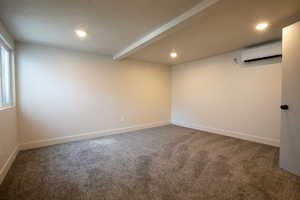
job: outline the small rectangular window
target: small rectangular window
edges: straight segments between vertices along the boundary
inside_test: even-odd
[[[0,44],[0,108],[13,106],[13,64],[12,51],[7,48],[6,46],[1,43]]]

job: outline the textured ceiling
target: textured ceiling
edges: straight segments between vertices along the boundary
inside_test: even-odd
[[[82,50],[107,55],[113,55],[115,53],[162,24],[181,14],[201,1],[202,0],[158,0],[156,1],[150,0],[52,0],[0,0],[0,18],[17,40],[51,45],[59,47]],[[74,34],[75,28],[85,28],[89,33],[89,37],[85,40],[80,41]]]
[[[169,35],[160,40],[155,42],[131,55],[131,58],[148,61],[156,63],[173,64],[177,64],[195,60],[227,52],[260,43],[281,38],[281,29],[285,26],[290,24],[300,19],[300,0],[221,0],[216,4],[208,8],[203,12],[191,18],[182,24],[177,28],[176,32]],[[265,21],[270,22],[270,28],[264,32],[257,32],[254,28],[257,23]],[[169,55],[170,51],[177,51],[179,56],[175,59],[171,59]]]

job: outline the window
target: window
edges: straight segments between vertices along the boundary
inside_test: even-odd
[[[0,41],[0,109],[13,106],[14,101],[13,100],[13,56],[12,51],[3,44]]]

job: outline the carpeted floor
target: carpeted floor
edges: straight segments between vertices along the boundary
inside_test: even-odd
[[[278,157],[279,149],[273,147],[180,127],[171,125],[167,126],[100,138],[20,152],[16,160],[0,188],[0,200],[7,200],[153,200],[272,200],[300,200],[300,178],[283,171],[278,166]]]

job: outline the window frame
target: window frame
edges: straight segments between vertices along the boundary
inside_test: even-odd
[[[15,82],[15,53],[13,49],[6,45],[4,41],[0,39],[0,48],[4,47],[3,48],[8,51],[9,60],[9,64],[10,88],[10,103],[5,105],[1,105],[3,104],[3,98],[2,94],[3,90],[2,86],[3,82],[2,77],[2,67],[1,65],[0,68],[0,102],[0,111],[3,110],[11,109],[16,107]],[[2,56],[0,56],[0,61],[2,66],[2,57]]]

